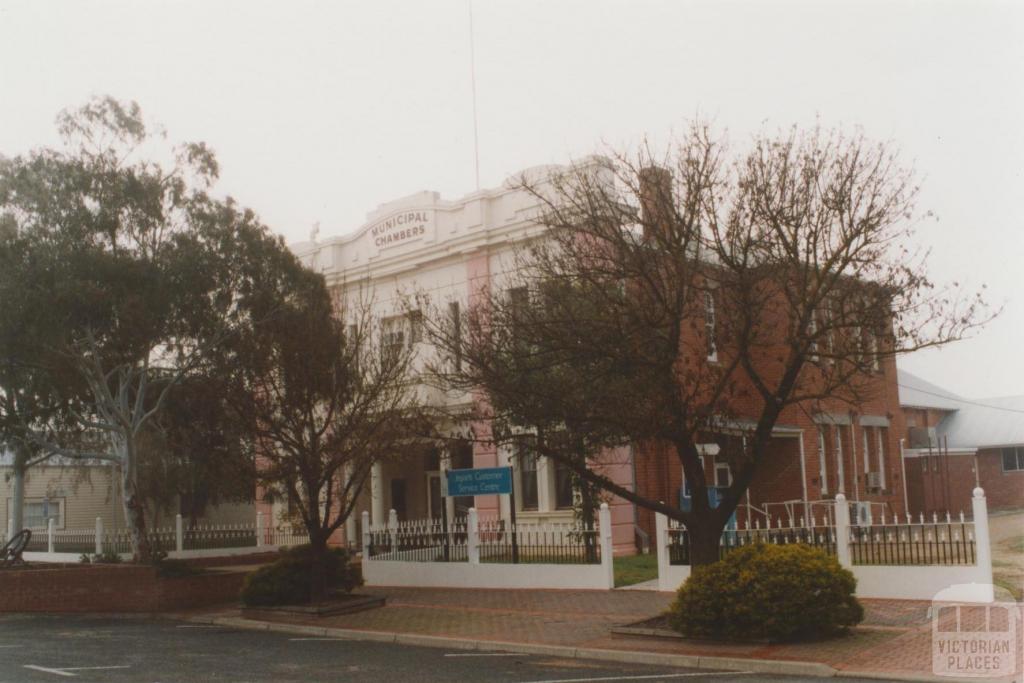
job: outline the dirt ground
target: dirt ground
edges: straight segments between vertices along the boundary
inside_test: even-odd
[[[1024,510],[1007,513],[996,513],[990,516],[989,524],[992,541],[992,553],[994,581],[1012,592],[1018,600],[1024,599]]]

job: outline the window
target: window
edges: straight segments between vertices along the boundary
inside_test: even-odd
[[[49,519],[53,519],[56,528],[64,528],[65,510],[65,498],[25,498],[23,506],[23,521],[24,527],[32,529],[47,528]],[[10,520],[12,512],[13,498],[7,498],[7,515]]]
[[[886,453],[885,443],[888,430],[882,426],[875,429],[877,436],[877,458],[880,486],[881,490],[886,488],[885,459],[885,451]]]
[[[459,372],[462,370],[462,335],[460,305],[458,301],[449,302],[449,315],[452,328],[451,333],[452,351],[453,355],[451,359],[454,371]]]
[[[828,494],[826,455],[826,441],[824,427],[817,426],[819,468],[819,473],[821,492],[823,494]]]
[[[572,471],[566,463],[556,462],[555,467],[555,506],[557,510],[571,509],[574,504],[574,492]]]
[[[710,361],[717,361],[716,313],[714,296],[712,292],[708,291],[704,292],[705,302],[705,332],[707,347],[707,359]]]
[[[810,354],[808,359],[813,363],[817,363],[820,359],[819,355],[818,328],[817,314],[815,313],[808,322],[807,334],[810,340],[809,347]]]
[[[866,346],[869,357],[870,366],[873,372],[881,372],[881,365],[879,351],[878,335],[873,331],[869,330],[867,334]]]
[[[1014,447],[1012,448],[1006,448],[1002,449],[1002,466],[1003,472],[1024,471],[1024,447]]]
[[[417,310],[407,314],[409,333],[409,344],[411,345],[422,342],[423,315],[421,311]]]
[[[724,455],[716,455],[714,459],[715,465],[714,475],[715,477],[715,486],[721,488],[728,487],[731,483],[731,472],[730,467]]]
[[[382,320],[382,349],[386,353],[397,357],[403,349],[406,343],[406,320],[404,316],[393,316]]]
[[[870,448],[870,427],[862,426],[863,442],[863,450],[864,470],[865,474],[871,473]]]
[[[525,438],[516,443],[516,456],[518,464],[520,484],[519,489],[520,493],[521,509],[525,511],[537,511],[539,507],[539,492],[537,472],[538,466],[538,457],[529,446],[529,442]]]
[[[837,463],[837,493],[845,493],[845,480],[844,463],[842,445],[842,427],[836,424],[834,433],[835,437],[835,451]]]
[[[686,477],[684,471],[683,476],[683,497],[688,498],[692,498],[692,492],[690,486],[689,481]],[[703,456],[698,456],[700,469],[703,471],[704,467],[704,460]]]

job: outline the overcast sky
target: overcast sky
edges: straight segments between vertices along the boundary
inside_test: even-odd
[[[524,167],[559,162],[636,141],[643,133],[661,141],[695,115],[711,118],[739,143],[758,130],[792,125],[861,126],[871,138],[894,141],[924,180],[919,208],[934,210],[940,219],[923,227],[920,240],[933,246],[930,270],[935,278],[988,286],[989,299],[1005,312],[974,339],[904,360],[902,366],[970,398],[1024,393],[1024,174],[1024,2],[662,2],[633,0],[497,2],[474,0],[481,186],[490,188]],[[223,169],[219,190],[251,207],[290,241],[307,240],[312,223],[320,221],[322,237],[351,232],[379,204],[427,188],[454,199],[475,189],[468,0],[397,2],[61,2],[0,0],[0,155],[56,143],[55,113],[99,93],[138,101],[148,117],[164,125],[173,140],[204,140],[217,151]]]

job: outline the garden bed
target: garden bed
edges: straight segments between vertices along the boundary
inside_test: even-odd
[[[324,617],[359,612],[384,606],[386,598],[382,596],[376,596],[353,594],[337,594],[320,603],[300,605],[264,606],[244,607],[242,613],[245,618],[260,620],[279,618],[285,616]]]

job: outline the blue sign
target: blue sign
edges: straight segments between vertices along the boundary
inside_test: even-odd
[[[510,494],[512,490],[512,482],[511,467],[496,467],[492,468],[480,468],[449,470],[446,472],[447,488],[445,495],[450,497],[501,494]]]

